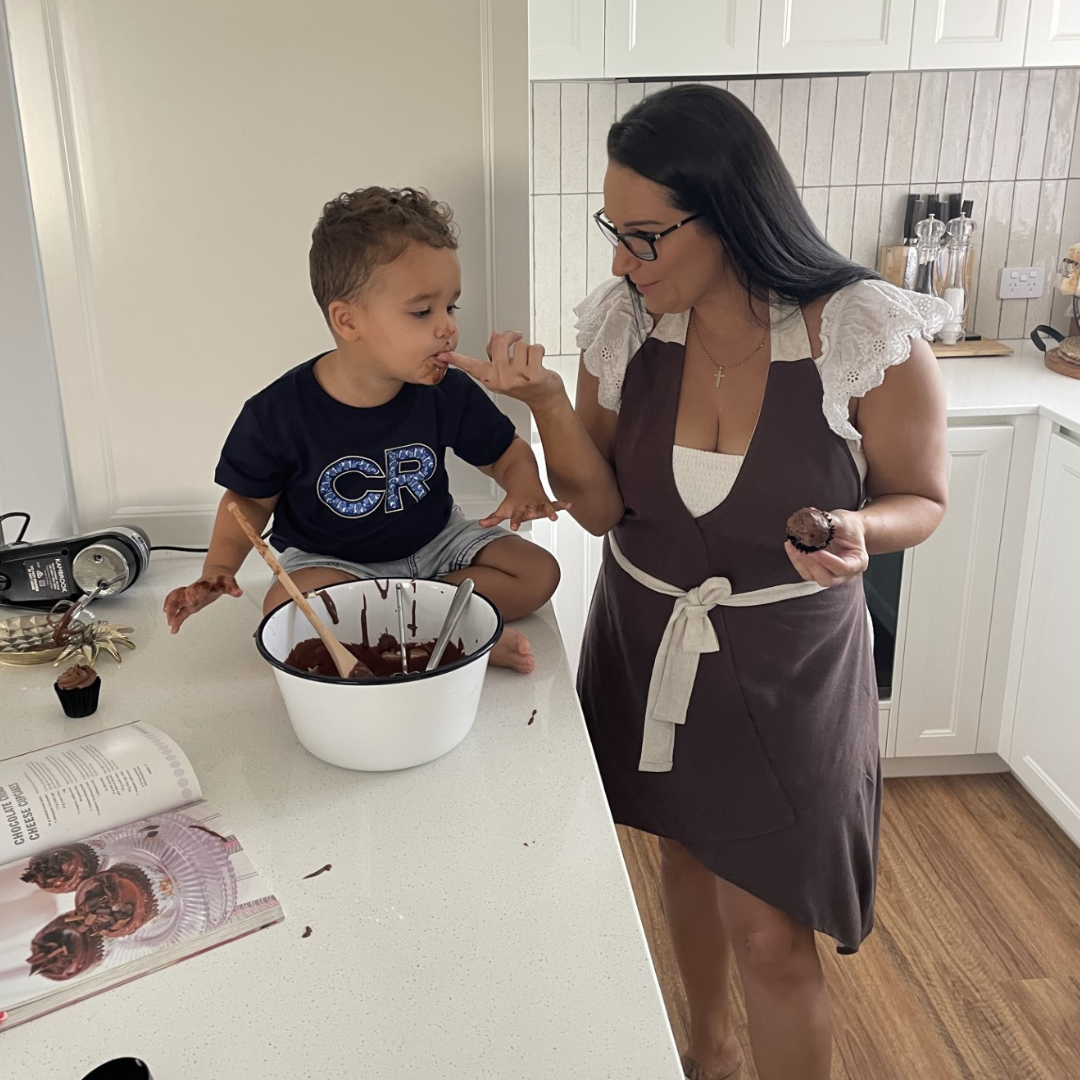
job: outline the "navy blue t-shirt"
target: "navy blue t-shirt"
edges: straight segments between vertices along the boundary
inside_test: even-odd
[[[375,408],[356,408],[337,401],[320,386],[313,371],[318,357],[293,369],[246,402],[225,443],[215,475],[216,483],[246,497],[258,499],[278,495],[271,540],[278,550],[293,546],[308,552],[362,563],[383,562],[410,556],[436,537],[448,523],[453,505],[444,458],[448,447],[469,464],[488,467],[506,452],[514,436],[514,425],[467,375],[451,368],[437,386],[406,384],[392,400]]]

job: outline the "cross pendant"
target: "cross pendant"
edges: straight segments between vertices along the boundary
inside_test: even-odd
[[[721,381],[724,377],[724,370],[722,367],[718,367],[716,371],[715,378],[715,387],[719,389]]]

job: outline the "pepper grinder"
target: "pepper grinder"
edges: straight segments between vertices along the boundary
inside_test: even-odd
[[[913,290],[929,295],[938,295],[935,285],[936,280],[939,275],[938,268],[942,250],[941,245],[946,229],[946,224],[931,214],[915,225],[917,264]]]
[[[975,224],[963,213],[949,221],[946,227],[946,238],[943,258],[944,264],[942,279],[937,290],[952,310],[952,317],[943,325],[939,339],[945,344],[956,344],[963,338],[965,331],[965,317],[968,299],[968,266],[972,249],[971,238]]]

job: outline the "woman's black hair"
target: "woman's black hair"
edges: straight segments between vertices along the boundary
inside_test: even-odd
[[[727,91],[701,84],[680,84],[642,99],[610,127],[606,146],[610,160],[666,188],[676,209],[688,214],[699,214],[720,240],[735,275],[749,294],[767,303],[770,291],[801,306],[860,280],[877,279],[880,275],[840,255],[820,234],[801,201],[788,170],[762,124],[739,99]]]

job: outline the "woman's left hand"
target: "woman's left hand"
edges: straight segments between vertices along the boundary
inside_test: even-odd
[[[845,583],[862,573],[867,567],[869,558],[865,543],[865,527],[862,517],[856,512],[845,510],[834,510],[829,512],[834,522],[834,536],[827,548],[816,552],[804,553],[797,550],[790,541],[785,541],[785,549],[792,563],[803,579],[814,581],[826,588]]]

